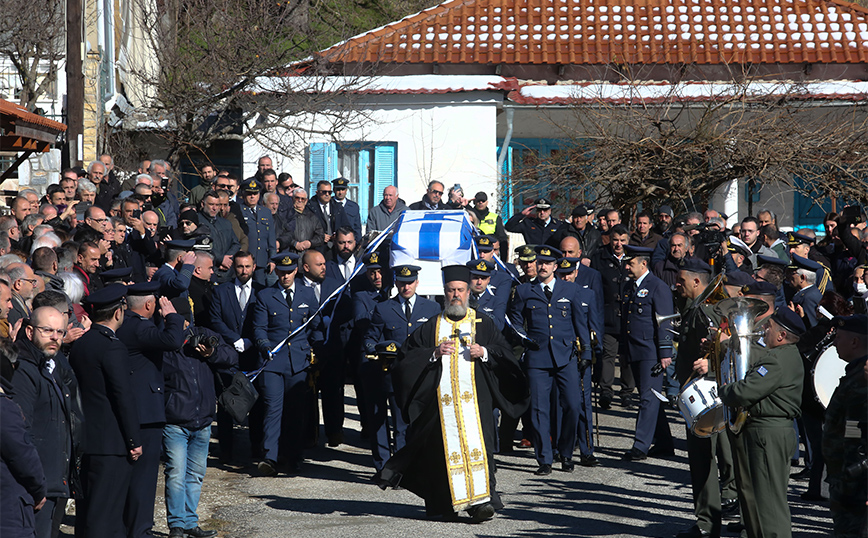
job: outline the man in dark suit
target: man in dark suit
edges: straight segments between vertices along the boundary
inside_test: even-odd
[[[391,455],[387,412],[390,412],[394,427],[393,441],[396,451],[405,445],[407,426],[395,401],[391,377],[388,373],[384,371],[381,364],[371,360],[369,356],[376,356],[376,344],[389,340],[402,343],[407,339],[408,335],[425,322],[437,316],[442,311],[436,302],[421,297],[416,294],[419,267],[411,265],[393,267],[395,281],[399,292],[397,296],[376,304],[364,342],[367,357],[363,360],[362,369],[364,373],[366,401],[372,435],[371,444],[375,467],[379,472]]]
[[[356,242],[362,239],[361,213],[359,205],[354,201],[347,198],[349,181],[343,177],[332,180],[334,195],[334,201],[342,206],[349,226],[355,233]]]
[[[335,233],[335,251],[336,255],[333,260],[326,261],[326,277],[333,279],[339,282],[344,282],[351,276],[359,260],[355,254],[357,243],[357,237],[352,229],[348,227],[342,227]],[[363,272],[360,272],[356,277],[351,285],[351,291],[355,291],[363,287],[365,281]]]
[[[239,352],[239,365],[242,370],[254,369],[258,356],[258,352],[253,344],[252,307],[256,301],[256,296],[264,288],[252,280],[256,267],[252,254],[247,251],[240,251],[235,254],[233,261],[234,280],[222,284],[214,288],[211,300],[210,320],[212,329],[223,337],[225,342]],[[231,460],[233,419],[222,407],[217,408],[218,438],[221,460],[227,461]],[[261,417],[254,412],[262,405],[260,399],[251,411],[250,426],[251,444],[255,453],[261,449],[260,445],[262,440]],[[234,371],[222,370],[216,374],[221,377],[217,381],[217,385],[229,386]]]
[[[664,282],[650,272],[648,266],[654,249],[627,245],[625,252],[628,272],[632,282],[625,292],[622,310],[622,334],[625,351],[625,361],[632,370],[640,398],[640,402],[633,447],[622,455],[623,459],[634,461],[645,459],[654,444],[652,455],[666,456],[674,454],[673,441],[663,407],[652,391],[662,392],[663,382],[662,371],[672,362],[673,344],[670,320],[658,325],[654,316],[669,316],[675,312],[672,291]]]
[[[525,355],[525,367],[530,384],[534,450],[539,466],[535,473],[540,476],[551,474],[554,457],[551,435],[550,413],[552,384],[556,383],[560,396],[560,405],[563,411],[563,426],[557,442],[563,470],[571,473],[575,467],[571,457],[575,446],[580,403],[578,361],[590,359],[590,337],[586,313],[580,307],[582,300],[579,294],[580,288],[573,283],[555,279],[556,261],[563,256],[560,251],[546,245],[537,246],[537,279],[516,287],[509,311],[510,321],[514,327],[526,327],[530,343]]]
[[[124,321],[124,299],[126,287],[119,284],[112,284],[86,297],[85,302],[93,323],[92,328],[73,344],[70,355],[70,362],[79,380],[83,410],[85,417],[85,453],[82,465],[82,474],[86,495],[81,506],[77,506],[76,529],[80,527],[82,536],[126,536],[123,518],[125,502],[135,463],[143,453],[137,409],[132,387],[133,383],[127,347],[114,335]],[[156,459],[160,458],[158,444]]]
[[[182,316],[178,315],[168,298],[161,297],[158,302],[155,295],[160,288],[156,281],[129,286],[127,296],[128,309],[124,316],[124,323],[117,331],[117,336],[129,350],[129,363],[132,391],[137,405],[139,425],[143,447],[143,454],[132,473],[124,517],[128,538],[145,538],[154,524],[153,515],[165,415],[164,379],[162,369],[163,353],[180,349],[184,342],[184,321]],[[158,328],[152,320],[158,309],[163,321],[163,328]]]
[[[303,452],[303,438],[308,414],[309,394],[307,375],[310,364],[312,347],[323,342],[323,330],[321,317],[317,313],[318,302],[313,290],[296,282],[299,256],[285,251],[273,258],[279,281],[273,286],[263,289],[257,296],[253,314],[255,344],[263,361],[267,361],[264,369],[257,379],[259,391],[264,403],[264,458],[258,465],[259,471],[265,476],[275,476],[279,460],[291,472],[298,472]],[[272,355],[272,350],[282,342],[282,347]]]
[[[307,206],[311,211],[321,222],[324,234],[324,243],[321,250],[328,260],[333,258],[332,249],[334,245],[334,235],[339,228],[343,226],[349,226],[349,222],[344,212],[343,205],[332,199],[333,192],[331,183],[327,181],[319,181],[317,184],[317,190],[314,197],[309,200]]]

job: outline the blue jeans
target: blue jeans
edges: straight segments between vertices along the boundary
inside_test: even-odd
[[[177,527],[188,529],[198,526],[198,517],[196,513],[201,492],[203,479],[206,471],[208,450],[210,438],[210,425],[198,430],[191,430],[175,425],[167,424],[163,431],[163,449],[166,455],[165,472],[165,500],[167,512],[167,523],[170,528]]]

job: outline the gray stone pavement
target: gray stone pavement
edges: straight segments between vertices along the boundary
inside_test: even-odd
[[[674,411],[669,411],[671,429],[676,438],[676,456],[631,463],[620,461],[620,454],[631,446],[635,413],[618,406],[600,413],[601,441],[596,453],[603,465],[592,470],[577,466],[573,474],[562,472],[557,465],[548,478],[532,475],[537,466],[531,449],[516,449],[512,454],[495,457],[498,463],[497,482],[506,507],[489,522],[473,526],[463,513],[461,523],[427,522],[422,500],[407,491],[382,491],[370,482],[373,471],[367,446],[359,437],[358,415],[349,386],[347,400],[346,444],[333,449],[322,446],[308,451],[302,476],[259,477],[254,467],[224,466],[210,458],[199,512],[203,528],[218,529],[223,537],[263,537],[294,536],[339,538],[475,536],[484,537],[574,536],[591,537],[670,537],[694,523],[682,418]],[[790,503],[795,537],[830,534],[831,525],[828,506],[802,502],[799,496],[806,488],[806,482],[790,481]],[[167,533],[161,483],[154,531],[162,536]],[[246,430],[235,430],[238,442],[246,438]],[[738,536],[724,531],[723,536]]]

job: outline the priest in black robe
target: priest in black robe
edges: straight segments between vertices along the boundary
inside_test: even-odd
[[[517,418],[528,408],[529,396],[527,380],[509,345],[488,316],[479,314],[468,307],[470,272],[465,266],[450,266],[443,269],[446,308],[442,314],[426,322],[410,335],[402,346],[392,371],[395,394],[405,420],[409,423],[406,446],[389,459],[376,479],[381,488],[400,486],[424,498],[428,517],[457,521],[459,511],[466,510],[475,523],[490,519],[503,505],[495,489],[495,463],[493,458],[496,430],[493,409],[497,408],[507,415]],[[488,495],[455,500],[450,483],[450,470],[454,470],[454,465],[447,466],[445,439],[471,431],[481,431],[481,436],[475,435],[477,445],[483,443],[487,467],[482,475],[488,478]],[[441,376],[445,368],[456,368],[456,362],[462,362],[463,375],[474,380],[477,428],[472,428],[464,421],[459,431],[445,417],[451,401],[457,405],[456,394],[462,401],[469,391],[449,395],[447,379],[441,385]],[[472,455],[464,454],[465,460],[476,459],[475,468],[479,469],[479,455],[475,450]],[[461,456],[450,449],[450,460],[453,464],[461,460]],[[458,353],[456,361],[451,360],[458,342]],[[459,335],[459,327],[473,329]],[[455,335],[448,335],[448,331],[455,326]],[[445,433],[442,424],[451,430]]]

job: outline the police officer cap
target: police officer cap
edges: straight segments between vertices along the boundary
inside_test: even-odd
[[[84,303],[94,308],[100,308],[112,306],[116,303],[120,303],[127,293],[127,287],[122,284],[114,283],[90,294],[84,299]]]
[[[533,262],[536,258],[536,253],[534,245],[527,245],[527,244],[515,248],[514,251],[518,256],[519,260],[525,262]]]
[[[787,246],[792,247],[802,244],[806,244],[810,245],[815,243],[815,239],[795,232],[787,232]]]
[[[380,261],[380,253],[375,251],[367,254],[363,257],[363,262],[367,269],[373,269],[382,268]]]
[[[299,257],[297,254],[289,252],[285,252],[277,254],[270,259],[271,262],[275,263],[275,269],[288,272],[295,270],[297,267]]]
[[[837,316],[833,318],[832,323],[833,326],[840,330],[858,334],[864,337],[868,336],[868,315],[864,314],[856,314],[858,315],[844,316]]]
[[[199,220],[199,216],[197,212],[191,209],[189,209],[180,213],[177,220],[178,220],[179,226],[181,221],[187,221],[191,222],[197,226],[200,224]]]
[[[98,275],[102,280],[104,284],[126,281],[130,279],[133,271],[132,267],[120,267],[104,271]]]
[[[536,256],[538,260],[545,262],[550,262],[555,261],[563,257],[563,253],[559,250],[555,248],[551,247],[547,245],[539,245],[535,247]]]
[[[474,239],[477,245],[477,249],[481,252],[489,252],[493,250],[493,240],[491,236],[485,235],[480,235]]]
[[[568,274],[574,272],[577,268],[577,264],[580,263],[580,258],[572,257],[567,257],[559,259],[557,263],[557,267],[556,272],[563,274]]]
[[[475,194],[474,200],[479,201],[487,201],[488,197],[486,193],[481,191]]]
[[[160,283],[156,281],[152,281],[150,282],[145,282],[133,284],[127,288],[127,295],[136,296],[143,296],[156,295],[160,288]]]
[[[812,271],[817,271],[821,268],[820,264],[812,260],[793,254],[791,262],[787,269],[795,270],[802,269]]]
[[[757,255],[758,266],[767,265],[773,265],[785,267],[789,264],[780,258],[776,256],[770,256],[762,254]]]
[[[749,274],[743,271],[733,271],[725,274],[724,281],[725,285],[740,287],[756,283],[756,280],[752,278]]]
[[[418,273],[421,269],[421,267],[413,265],[400,265],[392,268],[395,281],[400,282],[411,282],[416,281],[418,277]]]
[[[244,183],[239,187],[242,193],[248,194],[259,193],[261,190],[262,186],[254,177],[249,181]]]
[[[805,333],[806,329],[801,317],[787,307],[780,307],[772,314],[771,319],[781,326],[783,329],[796,336],[801,336]]]
[[[752,252],[748,246],[739,238],[734,236],[730,236],[727,241],[728,251],[738,253],[746,257],[752,256]]]
[[[400,348],[400,344],[396,341],[392,340],[388,340],[379,342],[375,346],[375,351],[381,358],[386,357],[396,357]]]
[[[494,264],[490,261],[482,259],[476,259],[470,261],[465,264],[469,270],[471,275],[477,275],[485,277],[489,277],[494,269]]]
[[[588,216],[594,214],[594,207],[585,203],[577,205],[572,211],[571,214],[573,216]]]
[[[681,260],[680,270],[688,271],[694,273],[704,273],[711,274],[713,271],[710,265],[701,259],[694,257],[687,257]]]
[[[349,185],[349,180],[343,177],[339,177],[331,181],[334,189],[347,189]]]
[[[777,294],[778,287],[766,281],[756,281],[753,283],[744,285],[741,290],[745,296],[756,296],[769,295],[773,296]]]
[[[195,240],[193,239],[179,240],[171,240],[166,242],[165,244],[167,248],[188,250],[192,250],[195,244]]]
[[[450,282],[459,281],[464,282],[469,284],[470,280],[470,269],[465,265],[450,265],[442,268],[442,271],[444,284]]]
[[[625,255],[626,259],[630,259],[636,257],[643,257],[650,258],[653,253],[653,249],[650,248],[631,245],[625,245]]]
[[[550,209],[551,207],[551,201],[545,197],[541,197],[535,201],[536,209]]]

